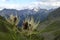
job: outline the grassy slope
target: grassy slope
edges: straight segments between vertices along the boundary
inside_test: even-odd
[[[58,30],[60,29],[60,21],[56,21],[56,22],[51,23],[53,24],[47,25],[49,26],[45,28],[44,31],[44,32],[48,32]]]
[[[9,35],[8,32],[7,34],[8,30],[7,27],[11,27],[13,26],[9,24],[4,18],[0,16],[0,40],[10,40],[8,39]]]
[[[60,8],[57,8],[57,9],[53,11],[50,13],[49,12],[48,19],[49,20],[44,21],[42,24],[44,28],[42,32],[41,30],[42,35],[47,39],[44,40],[58,40],[56,39],[60,40]],[[45,22],[45,23],[44,24],[44,22]],[[45,26],[46,26],[46,27],[45,28]]]
[[[12,39],[12,37],[14,34],[15,33],[11,32],[12,34],[9,33],[7,28],[5,27],[12,27],[12,25],[7,22],[4,18],[0,16],[0,40],[13,40],[15,39]],[[20,34],[15,34],[16,38],[15,40],[43,40],[43,37],[38,34],[33,35],[29,36],[25,36]]]
[[[50,24],[44,29],[43,30],[41,33],[42,33],[42,34],[45,38],[45,40],[58,40],[56,39],[60,40],[60,21],[56,21]]]
[[[12,25],[8,23],[5,19],[6,18],[4,18],[0,16],[0,32],[7,32],[8,31],[7,27],[12,27]]]

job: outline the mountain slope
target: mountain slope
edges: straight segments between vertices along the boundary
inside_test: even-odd
[[[0,32],[8,32],[8,31],[7,27],[11,27],[12,25],[7,22],[4,17],[0,16]]]
[[[54,11],[50,12],[47,19],[42,23],[41,24],[43,25],[40,25],[40,31],[42,28],[41,34],[42,32],[42,34],[45,38],[45,40],[60,40],[60,8],[55,9]]]
[[[60,7],[54,10],[55,11],[50,12],[48,16],[49,18],[47,19],[53,19],[60,18]]]

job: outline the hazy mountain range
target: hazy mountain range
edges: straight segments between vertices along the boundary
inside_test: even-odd
[[[0,15],[5,16],[7,15],[8,16],[12,14],[14,15],[18,15],[20,17],[24,17],[29,16],[29,15],[38,17],[38,15],[41,19],[46,17],[47,15],[50,11],[51,10],[44,9],[38,8],[40,9],[35,8],[31,9],[26,9],[20,10],[12,9],[8,9],[4,8],[6,9],[0,10]]]
[[[42,21],[46,19],[49,13],[49,12],[54,11],[52,9],[50,10],[38,8],[28,9],[19,10],[13,9],[8,9],[4,8],[6,9],[0,10],[0,15],[7,17],[9,17],[9,15],[14,14],[12,15],[17,15],[20,19],[21,23],[20,21],[20,25],[25,18],[33,16],[35,20],[37,20],[38,22],[38,20]]]

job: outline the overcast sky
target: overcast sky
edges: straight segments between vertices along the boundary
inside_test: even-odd
[[[19,9],[17,10],[27,8],[40,7],[41,8],[48,9],[60,7],[60,0],[0,0],[0,9],[6,8],[11,9]]]

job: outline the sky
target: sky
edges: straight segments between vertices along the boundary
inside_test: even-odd
[[[26,8],[32,9],[33,8],[38,8],[39,7],[43,9],[50,9],[60,7],[60,0],[0,0],[0,10],[5,8],[10,9],[17,9],[18,10]]]

